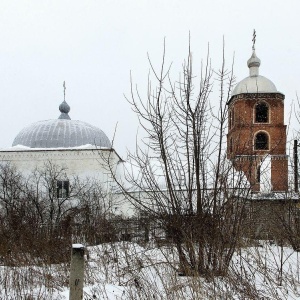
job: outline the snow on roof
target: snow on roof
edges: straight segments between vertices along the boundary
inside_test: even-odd
[[[20,145],[16,145],[11,147],[5,148],[1,148],[0,151],[34,151],[53,150],[72,150],[89,149],[93,150],[106,149],[112,149],[108,147],[101,147],[89,144],[87,144],[83,145],[74,147],[64,147],[38,148],[33,148],[26,146]]]

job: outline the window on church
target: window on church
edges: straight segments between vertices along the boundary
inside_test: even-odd
[[[255,150],[267,150],[269,149],[269,145],[268,136],[267,134],[263,132],[260,132],[256,134],[255,139]]]
[[[69,181],[65,180],[66,181],[57,181],[57,198],[65,198],[69,197]]]
[[[269,106],[264,102],[262,102],[255,105],[255,122],[258,123],[268,123],[269,121]]]

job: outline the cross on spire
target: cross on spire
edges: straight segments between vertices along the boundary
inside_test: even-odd
[[[64,102],[65,100],[66,88],[65,81],[63,82],[64,94]]]
[[[252,41],[253,43],[252,48],[253,52],[255,49],[256,37],[256,32],[254,28],[253,32],[253,36]]]

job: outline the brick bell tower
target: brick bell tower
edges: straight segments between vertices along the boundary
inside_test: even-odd
[[[254,44],[255,42],[255,34],[254,36],[253,51],[251,56],[247,63],[250,71],[250,75],[237,84],[233,91],[230,99],[227,104],[229,113],[228,118],[227,151],[227,156],[232,162],[236,170],[244,172],[248,179],[252,187],[252,192],[262,192],[266,193],[287,191],[288,187],[288,158],[286,154],[286,125],[284,125],[284,100],[285,96],[277,90],[274,84],[267,78],[259,75],[260,59],[256,56]]]

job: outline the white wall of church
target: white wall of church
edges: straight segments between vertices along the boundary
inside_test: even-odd
[[[111,206],[112,213],[119,215],[132,216],[135,212],[133,207],[125,198],[121,193],[115,193],[115,186],[107,164],[107,159],[109,158],[112,167],[117,175],[118,176],[123,176],[117,172],[120,169],[122,174],[122,168],[118,167],[122,161],[115,151],[112,151],[108,149],[39,149],[17,150],[9,150],[0,150],[0,163],[9,163],[16,167],[22,174],[26,176],[31,174],[34,170],[38,169],[42,170],[47,162],[50,162],[55,165],[64,169],[64,171],[70,179],[74,176],[78,176],[82,181],[88,178],[98,180],[101,185],[110,195],[108,198],[112,201]]]
[[[0,151],[0,162],[9,162],[16,167],[19,171],[25,175],[29,174],[37,168],[42,169],[48,161],[64,169],[68,177],[77,176],[82,179],[89,177],[101,180],[101,182],[107,182],[110,177],[110,172],[107,163],[108,156],[112,165],[115,170],[120,159],[114,151],[98,149],[46,149],[39,150],[32,149],[28,150],[22,150],[9,151],[11,150]]]

